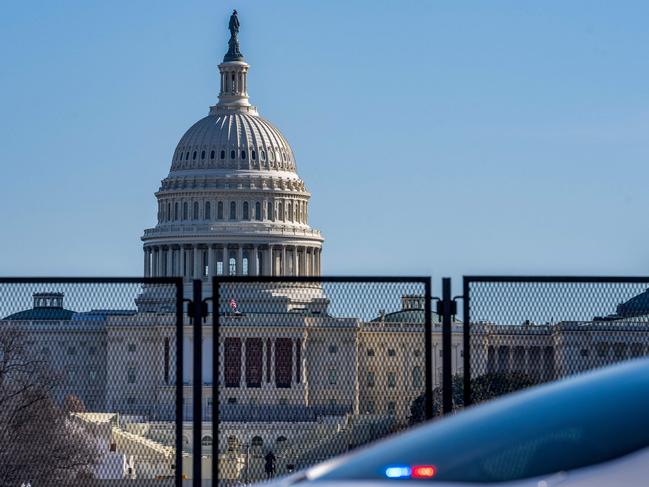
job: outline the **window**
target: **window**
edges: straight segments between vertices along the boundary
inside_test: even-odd
[[[229,275],[233,276],[237,274],[237,266],[236,259],[232,257],[229,260],[229,266],[228,264],[229,270]]]
[[[387,354],[389,357],[393,357],[396,356],[396,352],[394,348],[393,350],[392,348],[387,350]]]
[[[273,202],[271,201],[269,201],[267,205],[267,211],[268,215],[267,216],[268,220],[274,221],[273,208]]]
[[[213,149],[210,154],[210,159],[214,160],[213,159],[215,158],[215,152]]]
[[[367,374],[367,387],[369,387],[370,388],[375,386],[375,373],[372,371],[368,371]]]
[[[337,369],[335,368],[329,368],[328,373],[328,381],[329,385],[336,385],[337,383]]]
[[[422,386],[422,372],[421,367],[417,366],[415,366],[412,370],[412,384],[413,388],[421,388]]]
[[[204,210],[206,220],[210,220],[211,218],[211,204],[209,201],[205,203],[205,212]]]
[[[255,205],[255,220],[260,221],[262,220],[261,209],[261,204],[260,202],[256,202]]]
[[[374,357],[375,355],[374,349],[368,349],[367,352],[367,356],[370,357]]]
[[[211,436],[207,435],[205,436],[203,436],[201,440],[201,446],[205,447],[209,447],[212,446],[213,441]]]
[[[128,352],[132,353],[136,351],[136,345],[133,343],[129,343],[128,346]]]
[[[223,212],[223,202],[221,201],[220,200],[217,204],[217,219],[222,220],[223,220],[224,217]]]
[[[336,354],[338,350],[337,346],[333,344],[330,344],[328,348],[328,352],[331,354]]]
[[[186,161],[189,160],[190,154],[189,150],[188,152],[187,150],[185,159]]]
[[[235,159],[236,155],[235,151],[233,150],[232,149],[230,155],[231,159]]]
[[[188,204],[189,203],[185,202],[183,204],[183,220],[187,220],[188,218]]]
[[[236,202],[232,201],[231,203],[230,201],[230,210],[229,219],[231,220],[235,220],[236,218]]]
[[[262,338],[248,338],[245,342],[245,363],[246,385],[250,388],[257,388],[261,387],[262,377],[262,365],[263,363]]]
[[[201,159],[205,159],[205,156],[206,154],[204,150],[201,152]]]
[[[285,220],[284,219],[283,203],[280,201],[278,204],[278,219],[281,221]]]
[[[287,204],[287,219],[290,221],[292,221],[292,205],[290,201]]]
[[[387,404],[387,406],[386,410],[388,415],[395,415],[396,405],[397,404],[393,401],[389,401]]]
[[[167,209],[165,217],[166,222],[171,220],[171,204],[169,201],[167,204]]]
[[[179,218],[179,206],[178,202],[175,202],[174,205],[174,220],[178,220]]]
[[[224,365],[225,387],[239,387],[241,378],[241,339],[233,337],[226,337],[224,343]]]
[[[127,383],[131,384],[135,384],[136,382],[136,368],[133,366],[129,366],[127,370]]]
[[[251,156],[252,160],[256,160],[256,154],[255,150],[252,150],[251,152]]]
[[[250,219],[249,210],[249,204],[247,201],[243,203],[243,218],[244,220],[248,220]]]
[[[395,388],[396,386],[396,376],[394,372],[388,372],[387,375],[387,384],[388,388]]]
[[[220,153],[220,158],[221,160],[225,159],[225,150],[221,150]]]
[[[289,388],[291,384],[292,374],[293,341],[289,338],[277,338],[275,341],[275,377],[276,387],[281,388]]]
[[[241,152],[241,159],[244,160],[246,159],[246,153],[243,149]]]
[[[192,160],[195,160],[197,156],[197,151],[194,151],[192,156]]]
[[[182,150],[179,154],[178,160],[180,160],[181,162],[183,155],[183,153]]]
[[[194,220],[198,220],[199,218],[199,204],[197,201],[193,203],[193,218]]]

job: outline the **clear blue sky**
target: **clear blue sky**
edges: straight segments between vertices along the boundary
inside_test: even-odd
[[[240,13],[242,50],[251,67],[249,84],[252,102],[284,132],[295,151],[299,172],[313,194],[309,219],[325,234],[324,271],[328,274],[423,274],[459,276],[466,273],[649,274],[649,57],[649,3],[645,1],[371,1],[127,1],[95,2],[81,1],[3,2],[0,13],[0,136],[2,165],[0,275],[142,275],[141,233],[155,223],[155,191],[168,172],[174,147],[185,130],[217,100],[217,65],[226,50],[228,16],[234,6]]]

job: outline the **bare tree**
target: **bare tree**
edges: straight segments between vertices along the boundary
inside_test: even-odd
[[[85,431],[79,423],[71,420],[70,414],[53,399],[53,391],[59,381],[46,362],[38,358],[26,344],[26,334],[13,326],[0,322],[0,486],[16,486],[29,481],[34,485],[52,485],[88,475],[98,458],[98,452],[95,441]]]

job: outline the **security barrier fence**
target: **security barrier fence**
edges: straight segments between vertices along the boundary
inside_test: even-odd
[[[443,279],[439,297],[432,297],[429,277],[320,277],[218,276],[213,280],[183,281],[179,278],[24,278],[0,279],[0,487],[55,485],[203,486],[247,484],[296,471],[430,419],[510,392],[635,357],[649,355],[649,278],[618,278],[465,276],[461,296],[452,297],[450,279]]]
[[[426,416],[425,390],[441,386],[441,358],[437,353],[442,343],[439,320],[431,311],[430,278],[409,278],[234,277],[214,279],[214,336],[211,350],[215,350],[214,376],[219,384],[218,409],[213,424],[214,452],[219,458],[213,462],[211,475],[222,485],[260,481],[307,467],[409,427]]]
[[[536,277],[470,276],[464,278],[464,308],[463,373],[454,374],[452,382],[454,407],[487,400],[513,391],[637,357],[649,355],[649,278],[587,277]]]
[[[182,282],[178,279],[37,279],[0,279],[0,486],[112,485],[146,486],[180,485],[180,473],[176,467],[183,460],[180,446],[179,383],[183,368],[177,367],[182,333]]]

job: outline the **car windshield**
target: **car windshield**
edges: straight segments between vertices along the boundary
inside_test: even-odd
[[[434,466],[435,474],[432,480],[483,483],[500,482],[533,477],[579,468],[613,459],[649,446],[649,361],[641,365],[619,367],[606,372],[544,387],[471,410],[443,422],[422,427],[364,450],[316,476],[315,480],[356,479],[385,479],[395,472],[407,472],[414,466]]]

